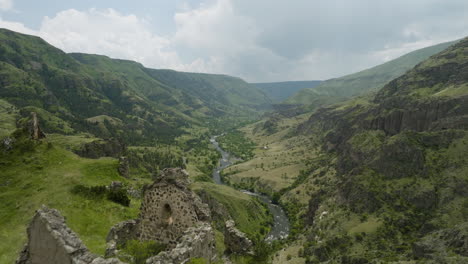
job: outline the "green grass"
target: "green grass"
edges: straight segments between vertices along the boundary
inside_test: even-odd
[[[18,109],[17,111],[16,107],[4,100],[0,99],[0,139],[7,136],[13,132],[16,128],[16,121],[19,116]]]
[[[261,234],[260,231],[263,227],[267,227],[272,221],[271,217],[264,205],[257,200],[250,196],[225,185],[220,185],[212,183],[200,182],[193,183],[192,189],[196,191],[199,190],[204,190],[219,202],[223,204],[229,212],[235,222],[238,229],[245,233],[251,238],[262,237],[267,234]]]
[[[133,200],[128,208],[104,199],[100,200],[87,199],[79,195],[73,195],[69,190],[77,184],[96,185],[107,185],[116,180],[123,182],[127,181],[118,175],[116,168],[118,163],[115,159],[105,158],[94,160],[81,158],[59,147],[52,146],[42,141],[28,151],[19,148],[1,157],[0,170],[0,222],[0,263],[12,263],[26,240],[26,227],[37,209],[43,204],[57,209],[65,216],[68,226],[77,233],[91,251],[103,255],[105,248],[105,238],[111,227],[118,222],[129,219],[136,218],[139,210],[139,201]],[[22,144],[33,144],[25,142]]]
[[[55,145],[61,146],[68,150],[76,150],[84,143],[89,143],[98,139],[92,135],[87,133],[82,133],[74,135],[65,135],[53,133],[54,134],[47,134],[47,141],[52,143]]]

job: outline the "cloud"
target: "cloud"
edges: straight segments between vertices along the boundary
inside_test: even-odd
[[[91,9],[83,11],[72,9],[62,11],[51,17],[45,17],[37,31],[29,29],[20,23],[0,20],[0,26],[43,37],[48,42],[68,52],[81,52],[102,54],[117,58],[136,60],[149,67],[170,68],[177,70],[228,74],[242,77],[249,81],[273,81],[307,79],[327,79],[358,71],[388,61],[411,51],[438,43],[456,39],[468,35],[468,2],[464,0],[396,0],[392,1],[374,0],[349,1],[345,0],[313,1],[308,0],[282,1],[260,0],[203,0],[199,5],[179,3],[173,18],[175,30],[167,36],[157,34],[158,26],[134,14],[123,14],[113,9]]]
[[[250,81],[273,81],[299,79],[326,79],[358,71],[393,59],[411,51],[439,43],[460,38],[468,34],[468,21],[466,17],[468,10],[468,2],[461,0],[446,1],[436,0],[416,0],[409,2],[405,0],[386,1],[366,0],[354,1],[340,0],[320,1],[298,0],[293,2],[262,0],[218,0],[207,4],[203,4],[196,8],[182,11],[176,14],[174,18],[177,30],[172,42],[183,58],[192,57],[204,62],[210,71],[216,70],[245,78]],[[215,57],[216,64],[211,63]]]
[[[5,11],[11,10],[13,7],[13,0],[0,0],[0,10]]]

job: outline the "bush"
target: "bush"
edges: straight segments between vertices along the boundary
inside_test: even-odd
[[[80,184],[73,187],[71,191],[74,195],[75,194],[83,196],[87,198],[103,198],[107,192],[107,187],[102,185],[98,186],[90,186],[92,187],[85,186]]]
[[[120,189],[116,190],[112,190],[108,192],[107,197],[108,200],[115,202],[128,207],[130,204],[130,200],[125,189]]]
[[[166,246],[155,241],[145,241],[133,240],[129,240],[121,250],[125,253],[129,255],[133,258],[133,263],[138,264],[144,264],[148,258],[154,256],[158,254],[162,251],[165,250]],[[128,261],[130,260],[125,260]]]
[[[120,204],[128,207],[130,204],[130,198],[128,197],[126,189],[110,190],[104,185],[94,186],[85,186],[80,184],[75,186],[71,189],[72,194],[80,195],[89,199],[101,199],[105,197],[109,200]]]

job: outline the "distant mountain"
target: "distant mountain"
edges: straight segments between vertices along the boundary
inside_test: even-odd
[[[419,63],[427,59],[431,56],[447,48],[456,42],[448,42],[428,47],[411,52],[398,58],[372,68],[338,78],[327,80],[321,83],[317,87],[304,89],[298,92],[284,102],[291,104],[300,104],[305,105],[316,104],[323,100],[333,102],[337,102],[350,97],[364,94],[373,91],[377,91],[390,81],[400,76],[412,68]]]
[[[149,69],[136,62],[109,58],[105,56],[85,54],[67,54],[37,37],[17,33],[0,28],[0,98],[20,109],[21,116],[25,116],[32,111],[38,112],[44,128],[47,132],[70,133],[77,131],[86,131],[101,137],[120,137],[134,143],[158,140],[171,140],[182,133],[182,127],[200,123],[214,118],[218,120],[252,118],[270,105],[270,100],[263,92],[239,78],[222,75],[201,74]]]
[[[308,88],[313,88],[320,84],[323,81],[316,80],[311,81],[290,81],[282,82],[260,83],[251,83],[254,85],[265,93],[276,103],[282,102],[292,95],[300,90]]]

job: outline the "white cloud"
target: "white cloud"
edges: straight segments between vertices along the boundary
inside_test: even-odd
[[[203,0],[201,4],[194,6],[179,2],[174,17],[175,30],[168,37],[157,34],[158,25],[152,25],[150,21],[134,15],[122,14],[112,9],[79,11],[74,9],[64,10],[51,17],[45,17],[37,31],[32,30],[19,23],[0,20],[0,26],[30,34],[39,35],[52,44],[68,52],[81,52],[102,54],[117,58],[136,60],[149,67],[201,72],[224,73],[245,78],[249,81],[274,81],[300,79],[327,79],[367,68],[395,58],[413,50],[462,37],[468,33],[468,21],[466,17],[468,6],[467,0],[416,0],[409,2],[405,0],[386,1],[364,0],[350,2],[343,0],[318,1],[298,0],[292,2],[264,0]]]
[[[12,9],[13,7],[13,0],[0,0],[0,10],[7,11]]]
[[[170,68],[183,70],[187,67],[194,68],[199,64],[195,62],[187,65],[182,64],[179,57],[175,51],[170,49],[170,40],[161,36],[154,34],[146,21],[133,15],[123,15],[112,9],[101,10],[91,9],[87,11],[80,11],[73,9],[58,12],[54,17],[45,17],[42,22],[39,30],[32,30],[19,23],[0,20],[0,27],[4,27],[16,31],[28,34],[40,36],[51,44],[67,52],[78,52],[99,54],[103,54],[111,57],[138,61],[149,67],[162,68]]]
[[[176,52],[167,49],[170,43],[169,39],[154,34],[145,20],[139,18],[134,15],[123,15],[112,9],[101,10],[91,9],[85,12],[70,9],[65,11],[60,12],[53,18],[45,17],[40,28],[40,36],[44,38],[52,44],[68,52],[79,52],[104,54],[112,57],[135,60],[151,67],[160,67],[181,68],[180,61]]]

